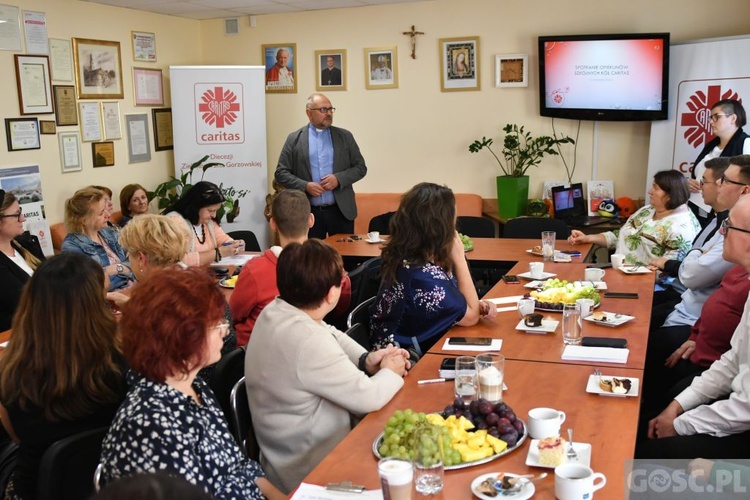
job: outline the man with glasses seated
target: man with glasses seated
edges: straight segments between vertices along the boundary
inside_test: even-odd
[[[364,177],[367,172],[365,161],[352,134],[347,130],[332,126],[334,109],[328,98],[322,94],[311,94],[306,103],[306,114],[310,123],[289,135],[282,149],[275,172],[275,180],[287,189],[297,189],[305,192],[309,198],[315,222],[308,235],[312,238],[324,238],[328,235],[353,232],[357,209],[352,185]]]

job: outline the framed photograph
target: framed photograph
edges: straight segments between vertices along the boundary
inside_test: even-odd
[[[161,106],[164,104],[162,76],[162,69],[133,68],[134,105],[139,106]]]
[[[528,87],[528,54],[495,54],[495,87],[499,88],[504,87]]]
[[[265,87],[266,93],[297,93],[297,84],[296,61],[297,53],[296,44],[288,43],[286,44],[266,44],[262,45],[262,57],[264,62],[266,74],[265,81]]]
[[[53,85],[54,107],[55,119],[57,126],[74,126],[78,125],[78,117],[75,93],[75,87],[71,85]]]
[[[152,118],[154,130],[154,141],[155,151],[174,150],[173,140],[172,117],[172,108],[160,108],[152,110]]]
[[[103,139],[101,121],[100,106],[98,102],[79,102],[80,127],[82,135],[82,142],[91,142],[100,141]]]
[[[92,156],[94,168],[109,166],[114,166],[115,162],[115,157],[114,142],[96,142],[92,144]]]
[[[5,123],[6,135],[8,151],[19,151],[24,150],[41,149],[40,140],[38,118],[20,118],[10,119],[6,118]]]
[[[24,115],[39,114],[53,114],[49,57],[40,55],[22,55],[14,54],[20,114]]]
[[[48,121],[43,121],[39,120],[40,133],[44,135],[52,135],[56,134],[56,128],[55,121],[50,120]]]
[[[447,38],[439,39],[439,51],[441,59],[441,91],[445,92],[454,91],[465,91],[480,90],[479,57],[479,37],[460,37],[458,38]]]
[[[58,137],[59,143],[61,167],[63,173],[73,172],[82,170],[81,153],[81,140],[79,132],[61,132]]]
[[[384,47],[365,48],[365,80],[367,89],[377,89],[398,88],[397,51],[397,46]]]
[[[346,49],[332,49],[315,51],[316,69],[316,90],[321,91],[347,90],[346,69]]]
[[[131,36],[133,60],[137,62],[156,62],[155,33],[131,31]]]
[[[123,99],[123,86],[120,42],[77,38],[73,38],[73,50],[75,73],[75,80],[78,99]]]
[[[119,102],[115,101],[101,102],[101,109],[102,121],[104,132],[104,136],[105,140],[122,139],[122,134],[120,117]]]
[[[144,113],[142,114],[126,114],[125,119],[128,144],[128,153],[129,163],[133,163],[146,162],[151,160],[150,143],[148,133],[148,115]]]

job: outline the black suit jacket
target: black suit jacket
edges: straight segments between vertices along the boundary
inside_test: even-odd
[[[335,67],[331,69],[325,68],[321,73],[321,85],[326,86],[330,85],[332,86],[336,85],[337,86],[342,84],[342,79],[341,70]]]
[[[17,307],[23,288],[31,277],[2,252],[0,252],[0,292],[0,331],[4,331],[10,329],[13,315]],[[14,240],[17,247],[21,246],[41,260],[45,259],[40,246],[38,238],[26,232]]]

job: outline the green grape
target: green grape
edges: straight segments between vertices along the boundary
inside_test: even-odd
[[[382,456],[388,456],[390,453],[390,449],[388,445],[384,443],[383,442],[378,449],[379,454]]]

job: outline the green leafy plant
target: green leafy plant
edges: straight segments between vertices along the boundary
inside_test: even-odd
[[[528,169],[533,166],[538,166],[544,156],[549,155],[559,155],[559,144],[575,144],[574,140],[567,136],[559,137],[542,136],[534,137],[521,126],[514,124],[507,124],[501,129],[505,134],[503,142],[502,156],[504,161],[491,149],[494,139],[484,137],[480,140],[476,140],[469,145],[469,152],[476,153],[485,148],[494,156],[505,176],[520,177],[525,176]]]

